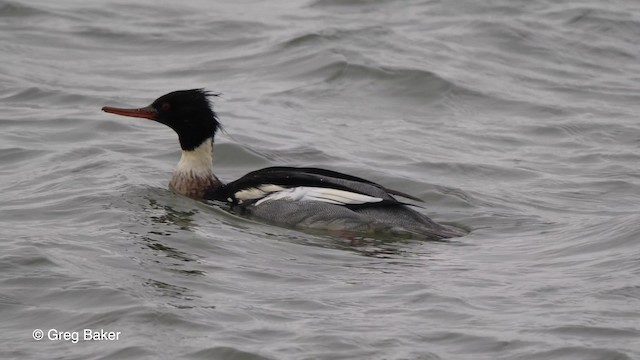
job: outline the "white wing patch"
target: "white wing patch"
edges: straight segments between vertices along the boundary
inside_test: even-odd
[[[382,202],[383,198],[374,197],[357,193],[341,190],[329,188],[311,187],[297,187],[293,188],[281,188],[281,190],[273,192],[259,200],[254,204],[257,206],[264,202],[274,200],[307,201],[317,201],[340,205],[353,205]]]
[[[250,188],[239,191],[234,194],[235,197],[238,201],[240,203],[247,200],[253,200],[263,198],[268,195],[268,194],[285,190],[285,188],[281,186],[270,184],[266,184],[256,187]]]

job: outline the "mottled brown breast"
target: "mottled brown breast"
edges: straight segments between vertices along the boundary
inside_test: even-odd
[[[201,200],[205,194],[216,189],[222,185],[220,181],[213,175],[202,177],[204,176],[199,176],[192,173],[175,173],[172,178],[170,184],[170,188],[177,193],[191,198]]]

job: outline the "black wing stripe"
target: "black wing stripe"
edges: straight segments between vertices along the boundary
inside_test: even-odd
[[[301,172],[337,178],[351,181],[360,182],[376,186],[390,194],[399,196],[419,202],[424,202],[424,200],[418,198],[400,191],[384,187],[374,182],[358,177],[326,169],[307,167],[293,167],[277,166],[275,167],[270,167],[247,174],[250,175],[260,172]]]

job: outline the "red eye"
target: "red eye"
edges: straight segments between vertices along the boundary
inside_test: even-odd
[[[162,104],[161,109],[166,112],[167,111],[171,108],[171,105],[167,102],[166,102]]]

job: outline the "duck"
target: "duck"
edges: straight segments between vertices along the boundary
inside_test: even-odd
[[[423,202],[418,198],[359,177],[321,168],[305,167],[273,166],[251,172],[234,181],[224,183],[214,174],[213,161],[213,148],[215,135],[222,128],[218,117],[209,98],[218,95],[203,89],[191,89],[174,91],[161,96],[144,108],[121,108],[106,106],[102,108],[104,112],[123,116],[147,119],[168,126],[177,134],[181,150],[181,155],[168,186],[175,193],[203,202],[223,204],[231,212],[279,226],[305,230],[321,230],[362,237],[382,235],[400,236],[430,240],[440,240],[463,236],[468,232],[456,226],[440,224],[415,209],[421,206],[397,200],[401,198],[417,202]]]

